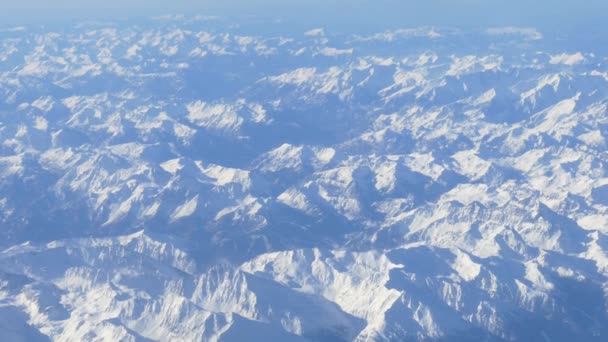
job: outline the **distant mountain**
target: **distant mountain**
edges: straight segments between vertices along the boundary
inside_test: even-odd
[[[0,341],[605,341],[608,337],[608,64],[601,53],[571,50],[557,38],[530,28],[507,27],[470,30],[424,27],[355,35],[335,34],[320,27],[298,34],[244,33],[237,23],[208,17],[164,17],[133,24],[123,22],[85,23],[59,30],[30,27],[0,30]]]

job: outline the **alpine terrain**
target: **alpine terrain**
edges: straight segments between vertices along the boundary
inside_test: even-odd
[[[2,27],[0,37],[0,341],[488,341],[608,341],[608,58],[592,48],[576,49],[563,37],[521,27],[450,28],[420,27],[354,34],[313,27],[297,32],[243,24],[216,17],[168,16],[136,21],[88,22],[58,26]]]

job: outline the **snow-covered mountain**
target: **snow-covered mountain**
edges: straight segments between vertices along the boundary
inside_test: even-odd
[[[318,27],[299,34],[275,34],[208,17],[164,17],[139,22],[85,23],[62,28],[23,27],[0,30],[0,341],[605,341],[608,337],[608,70],[607,58],[594,51],[578,51],[562,39],[527,28],[510,27],[469,30],[424,27],[365,34],[334,34]]]

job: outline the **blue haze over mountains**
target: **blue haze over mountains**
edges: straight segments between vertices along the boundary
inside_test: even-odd
[[[0,341],[522,341],[605,341],[608,337],[608,74],[604,2],[544,1],[372,1],[251,2],[69,1],[47,2],[27,0],[18,3],[0,1],[0,186]]]

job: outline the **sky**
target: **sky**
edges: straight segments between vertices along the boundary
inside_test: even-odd
[[[0,20],[6,24],[13,24],[64,20],[71,19],[100,19],[132,17],[174,13],[195,13],[226,16],[239,16],[252,15],[289,20],[296,24],[372,27],[407,27],[424,25],[445,26],[530,26],[553,29],[578,29],[608,31],[604,23],[608,18],[608,0],[602,0],[349,0],[198,0],[4,0],[0,0]]]

